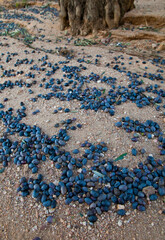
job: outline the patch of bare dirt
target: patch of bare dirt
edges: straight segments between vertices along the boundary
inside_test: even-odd
[[[157,27],[157,28],[161,27],[165,27],[165,14],[164,16],[165,8],[165,4],[163,1],[159,0],[143,1],[143,2],[140,0],[135,0],[135,4],[136,8],[129,12],[125,14],[124,19],[125,22],[131,23],[135,25],[143,25]]]

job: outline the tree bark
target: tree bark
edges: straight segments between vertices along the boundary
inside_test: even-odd
[[[90,33],[97,33],[97,31],[106,27],[110,29],[118,27],[121,22],[122,18],[126,12],[134,8],[134,0],[58,0],[60,7],[60,21],[61,31],[69,27],[71,28],[71,33],[74,35],[86,35]]]

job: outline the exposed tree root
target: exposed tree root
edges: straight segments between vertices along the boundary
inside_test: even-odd
[[[118,27],[121,22],[122,18],[126,12],[134,8],[134,0],[101,0],[103,1],[97,0],[59,0],[60,10],[61,31],[70,26],[71,28],[71,33],[74,35],[86,35],[92,32],[92,33],[96,34],[99,29],[104,29],[106,26],[110,29]]]

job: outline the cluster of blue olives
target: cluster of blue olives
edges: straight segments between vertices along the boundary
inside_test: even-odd
[[[61,122],[64,128],[60,129],[57,135],[50,137],[43,133],[39,127],[27,125],[21,121],[26,115],[25,110],[27,109],[21,101],[21,109],[17,109],[17,116],[13,116],[13,110],[11,107],[6,111],[0,111],[0,118],[6,127],[6,132],[0,140],[1,147],[0,154],[0,160],[5,168],[11,160],[18,166],[26,163],[35,175],[38,172],[40,164],[48,159],[54,162],[54,166],[61,174],[58,184],[55,185],[53,182],[47,183],[43,180],[43,176],[39,173],[37,178],[31,178],[27,179],[23,176],[20,180],[20,187],[16,190],[24,197],[28,196],[31,192],[33,198],[42,203],[45,208],[55,208],[57,204],[57,199],[61,194],[65,199],[65,204],[70,204],[74,202],[88,206],[87,215],[89,221],[93,223],[97,220],[98,216],[109,210],[112,204],[124,204],[129,201],[134,209],[141,211],[145,211],[147,206],[146,194],[142,191],[146,187],[151,186],[155,189],[155,193],[149,196],[150,201],[157,200],[158,196],[165,196],[165,167],[162,161],[154,159],[155,158],[149,155],[144,163],[139,163],[138,167],[131,170],[114,165],[113,159],[103,159],[103,155],[108,149],[104,141],[96,145],[86,141],[80,145],[84,150],[84,154],[81,154],[79,149],[75,149],[71,152],[65,151],[64,147],[70,138],[68,133],[72,124],[77,119],[68,119]],[[151,120],[144,123],[136,122],[134,132],[137,126],[148,130],[154,127],[153,133],[160,133],[156,135],[164,148],[164,142],[159,125]],[[16,141],[12,142],[8,136],[14,134],[23,138],[22,142]],[[116,125],[121,127],[125,122],[134,123],[127,117],[122,119],[122,124],[117,123]],[[124,217],[126,210],[118,210],[117,214]],[[81,168],[81,173],[76,170]],[[77,124],[81,128],[81,124]],[[90,161],[90,169],[88,166]],[[130,127],[128,123],[127,127]]]
[[[37,15],[40,15],[46,17],[48,12],[49,13],[50,13],[57,17],[59,16],[59,13],[57,9],[53,7],[47,6],[43,7],[45,8],[39,7],[28,7],[26,10],[25,8],[19,9],[24,12],[29,12],[33,13]]]
[[[15,12],[14,14],[10,14],[7,10],[3,15],[4,20],[5,19],[12,20],[10,19],[15,19],[25,21],[36,21],[40,23],[43,23],[41,20],[34,16],[21,13],[17,13]]]
[[[109,113],[112,117],[115,113],[115,107],[124,103],[128,101],[135,103],[137,107],[142,108],[151,105],[155,105],[157,111],[160,111],[162,108],[163,99],[165,96],[165,91],[157,84],[151,84],[144,87],[142,86],[144,82],[138,79],[142,76],[139,74],[130,72],[125,69],[124,72],[129,79],[129,83],[127,87],[123,86],[116,86],[116,78],[112,77],[108,77],[104,75],[99,75],[92,72],[89,76],[82,75],[82,71],[87,69],[87,67],[82,65],[76,66],[66,65],[70,61],[60,61],[57,63],[52,64],[49,60],[49,56],[47,54],[38,60],[39,65],[37,64],[32,65],[33,63],[33,59],[29,60],[26,58],[21,60],[17,59],[15,66],[22,64],[30,64],[30,72],[25,75],[27,77],[31,79],[35,79],[36,74],[31,71],[45,72],[45,77],[42,78],[41,83],[39,83],[39,87],[48,90],[45,94],[40,93],[34,97],[32,101],[36,102],[38,98],[49,100],[52,98],[57,98],[62,101],[71,101],[77,99],[80,103],[80,109],[97,111],[101,110],[107,113]],[[0,90],[4,90],[6,88],[12,88],[15,86],[24,87],[22,86],[30,87],[34,84],[37,84],[37,81],[35,80],[30,83],[25,82],[21,80],[17,80],[16,82],[12,82],[8,80],[1,84],[0,85]],[[86,84],[92,81],[96,82],[99,81],[105,83],[110,86],[109,90],[107,89],[92,87],[94,88],[88,87],[84,88]],[[61,70],[63,73],[63,77],[60,79],[55,79],[51,76],[55,74],[55,72]],[[10,75],[15,74],[12,69],[10,70],[4,70],[4,75]],[[115,62],[119,62],[119,58],[125,59],[121,56],[114,58]],[[155,95],[152,97],[145,93],[151,93]],[[29,89],[29,94],[33,93],[33,89]],[[11,54],[8,54],[8,61],[9,61]],[[23,74],[23,72],[18,72],[18,74]],[[60,68],[61,63],[63,65],[61,69]],[[69,112],[69,110],[67,109],[64,111]],[[158,70],[163,71],[161,68]],[[35,50],[32,51],[35,53]]]
[[[0,21],[0,36],[8,36],[15,37],[19,40],[21,40],[26,44],[30,44],[38,37],[32,37],[25,28],[24,28],[19,24],[15,24],[17,23],[11,22],[7,23],[5,19],[4,23],[3,21]],[[4,18],[6,18],[6,20],[8,15],[8,18],[12,18],[15,19],[15,14],[12,15],[8,14],[4,14]],[[6,59],[6,63],[8,63],[10,62],[12,58],[8,57]],[[3,39],[5,39],[4,37]],[[7,41],[7,38],[6,39]],[[9,47],[9,44],[8,45]]]
[[[146,136],[149,139],[153,139],[151,138],[156,137],[158,138],[158,143],[159,141],[161,145],[158,147],[162,150],[160,150],[160,155],[165,155],[165,139],[161,130],[159,124],[151,120],[148,120],[144,123],[139,122],[141,121],[135,120],[135,121],[131,119],[128,117],[123,117],[119,123],[118,121],[115,125],[115,126],[123,129],[127,132],[129,133],[134,132],[141,134],[142,136]],[[137,142],[139,137],[140,136],[135,134],[133,138],[130,139],[134,142]],[[137,151],[136,149],[132,149],[132,155],[136,156],[137,155]]]
[[[39,173],[37,179],[29,178],[28,180],[24,177],[23,176],[20,180],[20,187],[17,188],[17,192],[21,192],[21,195],[24,197],[28,196],[30,193],[31,190],[32,192],[32,197],[36,199],[36,201],[40,201],[43,205],[43,206],[49,208],[47,207],[55,208],[57,204],[56,200],[54,196],[58,197],[60,194],[60,190],[61,192],[60,186],[57,186],[51,182],[48,184],[44,181],[43,180],[43,176],[40,174]]]
[[[31,179],[21,178],[20,183],[20,187],[16,190],[24,197],[28,195],[32,192],[32,197],[41,202],[44,207],[56,208],[56,199],[61,195],[66,196],[65,204],[69,204],[76,201],[80,204],[84,204],[89,206],[87,212],[88,220],[93,223],[97,220],[97,215],[101,215],[103,212],[107,212],[112,204],[124,204],[129,201],[132,205],[132,208],[141,211],[146,211],[147,201],[146,196],[142,189],[148,186],[153,186],[156,192],[161,196],[165,195],[164,179],[165,175],[165,169],[162,165],[162,161],[155,161],[153,157],[148,157],[145,164],[139,163],[138,168],[134,168],[132,172],[128,170],[130,169],[114,166],[112,162],[104,160],[98,164],[93,165],[90,169],[95,169],[95,171],[102,174],[102,177],[98,177],[97,175],[93,175],[91,178],[87,177],[87,169],[83,168],[81,173],[74,175],[72,170],[76,166],[70,162],[69,162],[62,172],[60,181],[58,186],[51,182],[48,184],[44,182],[41,174],[38,175],[37,179]],[[157,194],[151,194],[149,197],[150,201],[154,201],[158,198]],[[118,215],[123,216],[127,213],[124,209],[116,211]],[[98,183],[102,183],[102,187],[98,187]],[[110,183],[109,187],[104,186],[108,183]]]

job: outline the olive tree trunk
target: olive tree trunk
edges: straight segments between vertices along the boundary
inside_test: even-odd
[[[110,29],[118,27],[121,22],[122,18],[126,12],[134,8],[134,0],[58,0],[60,7],[60,21],[61,31],[69,27],[71,28],[71,33],[74,35],[86,35],[90,33],[97,33],[98,30],[107,27]]]

